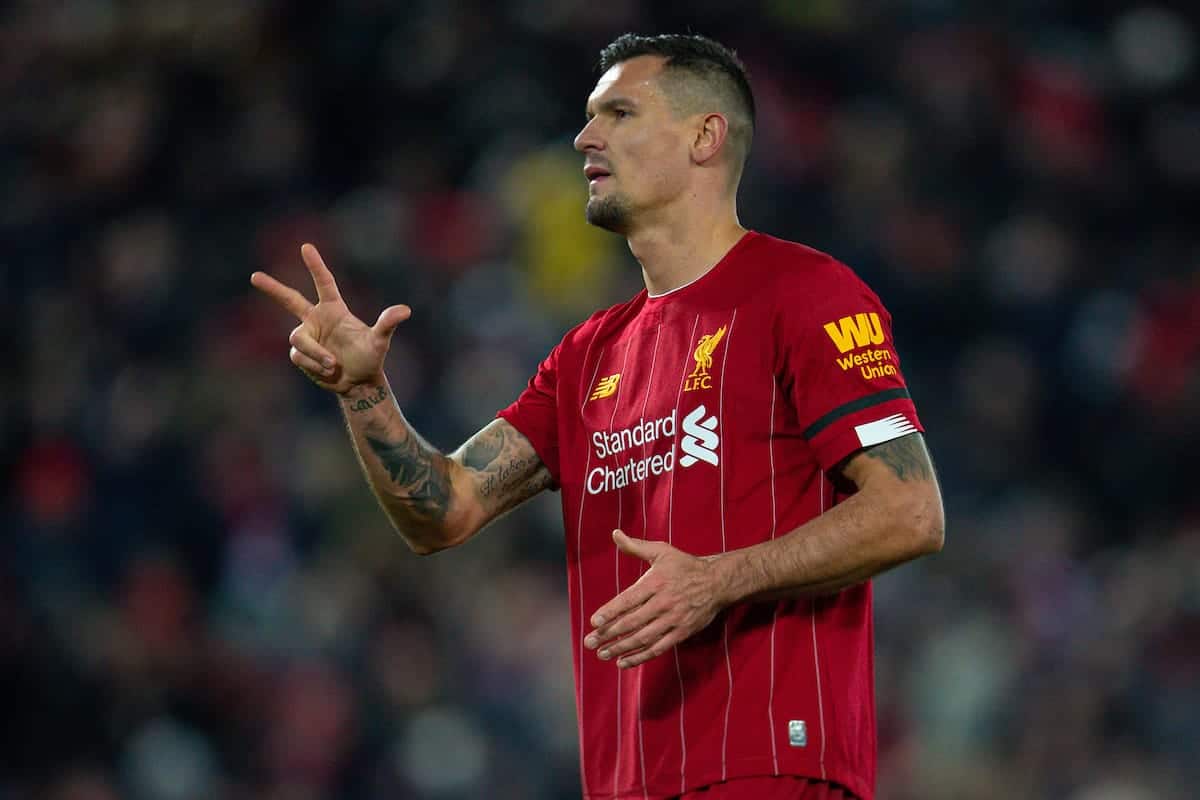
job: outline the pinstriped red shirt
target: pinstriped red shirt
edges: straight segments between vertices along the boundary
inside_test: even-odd
[[[647,565],[616,550],[610,532],[618,526],[630,536],[665,541],[696,556],[720,553],[784,535],[839,502],[826,473],[856,450],[922,429],[902,379],[889,316],[874,293],[844,265],[810,248],[751,231],[703,277],[661,296],[641,292],[629,302],[597,313],[567,334],[541,365],[520,398],[499,414],[527,436],[561,489],[566,541],[583,790],[586,798],[662,798],[735,777],[789,774],[838,782],[865,800],[874,796],[876,748],[870,584],[862,584],[828,598],[733,606],[684,644],[640,667],[624,672],[582,647],[592,613],[639,578]]]

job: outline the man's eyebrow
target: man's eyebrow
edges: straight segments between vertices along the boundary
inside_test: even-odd
[[[617,96],[606,99],[598,104],[597,110],[593,110],[593,106],[589,103],[585,110],[585,116],[589,120],[600,111],[610,111],[622,107],[631,107],[636,105],[632,98],[621,96]]]

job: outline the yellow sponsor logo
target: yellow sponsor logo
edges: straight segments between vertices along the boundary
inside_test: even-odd
[[[710,372],[713,362],[713,353],[726,332],[726,327],[722,326],[715,333],[702,335],[692,355],[696,363],[693,371],[687,376],[683,391],[691,391],[701,389],[708,389],[712,387]]]
[[[869,380],[898,374],[891,351],[887,349],[874,349],[837,358],[836,363],[844,372],[856,366],[864,380]]]
[[[825,323],[824,329],[840,352],[844,354],[854,349],[883,343],[885,337],[879,316],[875,311],[843,317],[835,322]]]
[[[588,400],[595,400],[605,398],[613,395],[616,391],[620,376],[620,372],[600,379],[597,383],[595,388]]]
[[[825,323],[824,329],[842,355],[834,360],[844,372],[856,368],[865,381],[898,374],[892,351],[886,348],[859,350],[867,347],[884,343],[885,337],[881,321],[877,312],[869,312],[843,317],[834,322]]]

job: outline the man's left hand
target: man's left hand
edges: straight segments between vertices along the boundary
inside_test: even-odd
[[[612,534],[616,546],[623,552],[649,562],[651,566],[635,583],[599,609],[590,620],[595,628],[583,641],[589,649],[599,650],[599,657],[605,660],[616,658],[618,668],[628,668],[637,666],[665,652],[709,625],[724,605],[721,589],[723,584],[717,565],[717,557],[700,558],[686,553],[664,542],[631,539],[618,529]]]

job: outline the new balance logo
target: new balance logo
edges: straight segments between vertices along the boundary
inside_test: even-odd
[[[873,344],[881,344],[885,339],[879,315],[875,312],[869,312],[841,318],[835,322],[825,323],[824,329],[840,352],[845,353],[853,349]]]
[[[620,376],[620,372],[603,378],[598,381],[594,390],[588,400],[595,400],[605,398],[613,395],[616,391]]]
[[[716,451],[719,445],[719,437],[715,430],[718,425],[717,417],[711,416],[702,420],[706,413],[705,405],[700,405],[683,419],[681,425],[684,435],[680,443],[680,447],[684,454],[679,460],[681,466],[688,467],[700,461],[716,466],[718,465],[718,456]]]

